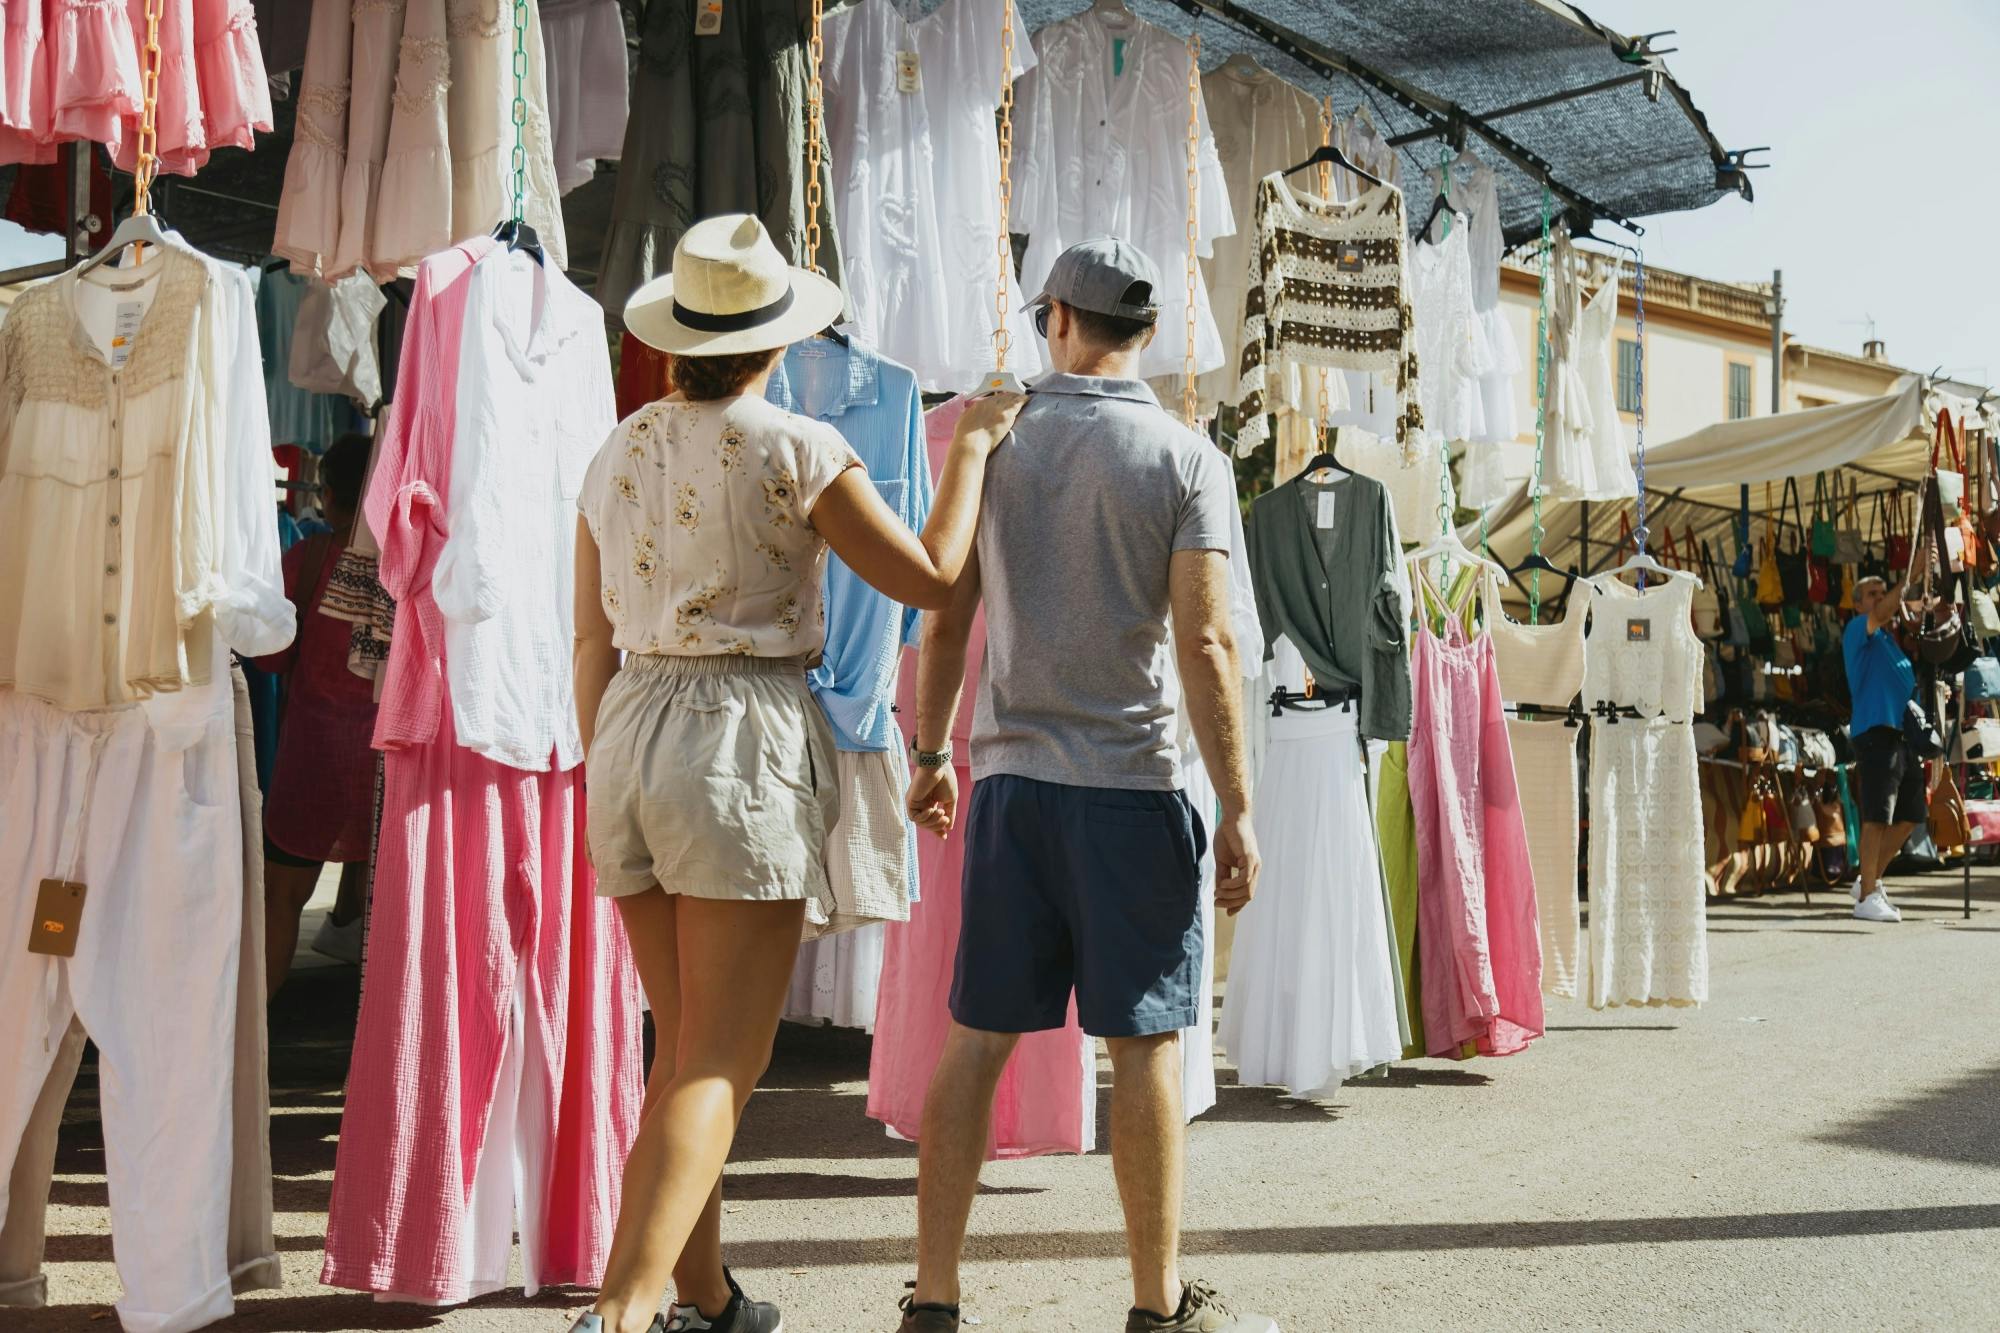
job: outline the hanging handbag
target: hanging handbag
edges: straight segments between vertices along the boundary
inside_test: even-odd
[[[1984,643],[2000,637],[2000,608],[1991,592],[1983,588],[1973,587],[1968,596],[1968,613],[1974,637]]]
[[[1796,782],[1787,800],[1791,827],[1795,835],[1802,841],[1810,844],[1818,841],[1820,836],[1818,813],[1813,804],[1805,782]]]
[[[1955,772],[1949,764],[1940,765],[1941,775],[1930,796],[1929,825],[1933,840],[1941,852],[1968,846],[1971,838],[1962,796],[1959,790]]]
[[[1832,513],[1828,506],[1826,473],[1822,471],[1815,475],[1814,488],[1814,507],[1809,536],[1809,547],[1811,554],[1830,560],[1837,554],[1837,542]]]
[[[1715,572],[1711,555],[1706,541],[1697,543],[1691,527],[1687,531],[1687,547],[1690,561],[1702,583],[1692,591],[1690,601],[1692,624],[1697,637],[1708,641],[1718,641],[1726,637],[1730,629],[1726,592]]]
[[[1834,549],[1832,559],[1834,563],[1852,568],[1860,567],[1867,551],[1857,512],[1860,503],[1858,482],[1849,482],[1845,509],[1840,506],[1840,475],[1837,471],[1834,475],[1835,505],[1838,514],[1835,529]]]
[[[1765,530],[1761,556],[1756,575],[1756,598],[1759,605],[1767,610],[1774,610],[1783,606],[1786,599],[1777,553],[1777,539],[1774,526],[1777,520],[1770,507],[1770,483],[1765,484]]]
[[[1964,673],[1965,696],[1967,700],[1977,702],[1988,702],[2000,700],[2000,659],[1982,654],[1966,667]]]
[[[1801,605],[1808,600],[1809,580],[1806,528],[1796,478],[1787,478],[1781,496],[1779,511],[1779,526],[1783,534],[1776,557],[1783,597],[1788,606]],[[1791,512],[1791,522],[1787,525],[1784,515],[1788,505]]]
[[[1773,646],[1772,630],[1767,616],[1749,581],[1745,579],[1739,583],[1736,597],[1732,601],[1732,608],[1739,613],[1744,625],[1743,643],[1757,656],[1768,656]]]
[[[1943,741],[1923,707],[1914,698],[1906,702],[1902,726],[1904,737],[1914,753],[1921,759],[1930,759],[1942,755],[1944,748]]]
[[[1983,482],[1983,511],[1981,517],[1981,532],[1987,552],[1989,564],[2000,568],[2000,551],[1991,550],[1995,543],[2000,543],[2000,445],[1991,432],[1981,432],[1979,447],[1981,462],[1980,472]]]
[[[1931,476],[1936,479],[1941,502],[1947,523],[1955,523],[1964,511],[1964,481],[1963,464],[1954,423],[1947,409],[1940,408],[1936,418],[1930,461]],[[1950,462],[1950,468],[1940,468],[1940,462]]]
[[[1766,824],[1765,806],[1757,784],[1752,782],[1746,789],[1745,799],[1738,820],[1738,836],[1741,844],[1752,845],[1763,842]]]
[[[1883,576],[1893,578],[1906,570],[1910,563],[1912,554],[1912,536],[1905,509],[1904,493],[1899,489],[1892,492],[1878,493],[1878,501],[1884,521],[1884,543],[1885,567],[1880,572]]]
[[[1802,766],[1814,770],[1829,770],[1835,767],[1837,762],[1831,737],[1826,731],[1816,729],[1800,728],[1799,733]]]
[[[1733,559],[1731,573],[1738,578],[1748,578],[1752,572],[1752,540],[1751,517],[1747,485],[1740,488],[1740,509],[1736,522],[1732,525],[1736,539],[1736,553]]]
[[[1818,555],[1808,555],[1807,560],[1807,598],[1814,606],[1823,605],[1838,595],[1833,592],[1833,568],[1827,559]]]

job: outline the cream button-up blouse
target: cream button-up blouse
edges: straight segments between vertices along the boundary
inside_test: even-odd
[[[68,272],[23,294],[0,326],[0,684],[71,710],[120,705],[211,679],[216,629],[227,646],[248,655],[271,653],[291,641],[295,615],[284,594],[273,506],[276,491],[251,290],[246,274],[169,245],[135,268]]]

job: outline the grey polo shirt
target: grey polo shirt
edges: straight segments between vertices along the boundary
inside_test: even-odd
[[[1181,786],[1169,686],[1169,562],[1175,550],[1229,550],[1235,489],[1229,462],[1217,447],[1169,417],[1145,382],[1052,374],[1035,383],[1012,433],[989,460],[976,545],[987,621],[987,643],[972,736],[974,777],[1008,774],[1075,786],[1168,790]]]

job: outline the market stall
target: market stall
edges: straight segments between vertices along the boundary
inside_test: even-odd
[[[1605,1005],[1696,1005],[1709,995],[1694,753],[1693,578],[1596,582],[1554,636],[1508,622],[1503,568],[1453,531],[1450,453],[1474,448],[1496,493],[1516,376],[1533,374],[1546,406],[1569,346],[1601,347],[1602,308],[1561,307],[1523,350],[1497,318],[1499,256],[1524,241],[1560,255],[1574,233],[1749,192],[1747,178],[1655,54],[1563,5],[1195,0],[708,5],[393,5],[213,6],[190,28],[150,1],[8,48],[0,118],[12,207],[59,207],[68,253],[0,324],[16,392],[0,507],[0,608],[23,609],[0,657],[0,727],[49,753],[10,796],[0,902],[91,891],[82,935],[0,964],[0,989],[46,1020],[19,1026],[0,1143],[26,1142],[75,1072],[60,1043],[85,1030],[140,1101],[186,1110],[115,1195],[177,1202],[117,1217],[128,1323],[172,1332],[227,1314],[235,1287],[276,1280],[254,1132],[230,1124],[216,1089],[260,1087],[263,962],[242,901],[257,867],[210,879],[198,908],[95,926],[167,865],[227,865],[261,813],[254,788],[218,800],[250,742],[230,658],[280,654],[299,626],[341,622],[334,658],[379,702],[366,972],[322,1280],[389,1299],[453,1305],[507,1285],[596,1282],[640,1105],[639,1023],[629,951],[581,851],[582,759],[569,677],[571,542],[577,481],[617,416],[604,331],[702,215],[755,213],[789,259],[841,282],[846,318],[789,353],[769,397],[835,426],[907,522],[929,508],[931,448],[974,388],[1040,364],[1024,305],[1066,244],[1110,231],[1138,241],[1162,273],[1160,334],[1143,367],[1185,421],[1271,468],[1234,548],[1233,616],[1251,674],[1244,685],[1269,733],[1262,800],[1272,883],[1236,948],[1240,977],[1311,979],[1309,989],[1243,984],[1189,1030],[1188,1111],[1212,1105],[1215,1033],[1245,1079],[1317,1094],[1400,1058],[1508,1057],[1543,1038],[1545,992]],[[811,684],[837,735],[850,894],[816,906],[794,987],[794,1016],[876,1030],[870,1113],[905,1135],[918,1121],[958,925],[938,908],[955,870],[919,852],[901,807],[896,661],[914,618],[836,568],[837,625]],[[1096,1142],[1090,1049],[1075,1027],[1051,1035],[993,1152],[1084,1151]],[[300,598],[271,507],[288,468],[284,521],[315,518],[318,461],[347,424],[370,436],[361,524]],[[132,997],[109,988],[110,946],[147,930],[149,1008],[175,1000],[185,1050],[143,1036]],[[9,1214],[0,1302],[40,1303],[40,1216]],[[102,50],[101,85],[15,97],[80,40]],[[150,845],[149,801],[204,830],[200,849]],[[1588,852],[1591,937],[1577,915],[1580,797],[1599,801]],[[1627,612],[1654,599],[1675,609],[1650,643],[1614,632]],[[626,341],[617,386],[650,400],[657,368]],[[1700,452],[1666,448],[1650,464],[1698,490]],[[195,461],[178,489],[134,463],[162,454]],[[1842,427],[1858,443],[1904,427],[1886,410]],[[1594,727],[1588,785],[1579,791],[1575,721]],[[42,579],[41,542],[70,552],[70,577]],[[107,1135],[136,1134],[132,1105],[106,1104]],[[40,21],[31,5],[8,8],[10,39]],[[87,500],[41,494],[60,471]],[[1579,300],[1565,266],[1545,284]]]

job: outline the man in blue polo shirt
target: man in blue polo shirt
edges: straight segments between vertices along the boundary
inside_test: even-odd
[[[1862,825],[1859,877],[1854,888],[1856,920],[1876,922],[1900,922],[1900,912],[1889,899],[1879,880],[1916,825],[1928,816],[1924,765],[1904,733],[1904,719],[1917,682],[1912,664],[1888,626],[1904,611],[1904,586],[1889,587],[1879,576],[1858,580],[1853,591],[1856,612],[1843,631],[1843,648],[1852,704],[1850,730],[1855,756],[1856,794]]]

